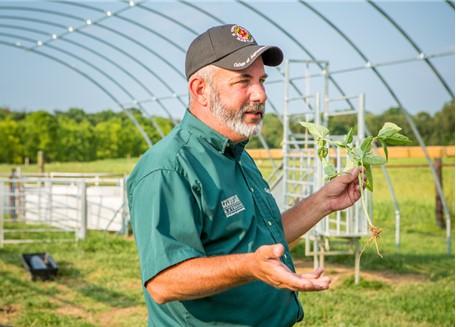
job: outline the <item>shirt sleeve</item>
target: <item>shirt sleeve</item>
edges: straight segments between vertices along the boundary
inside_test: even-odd
[[[133,190],[131,207],[132,227],[139,253],[143,285],[164,269],[191,258],[205,256],[205,252],[200,237],[202,222],[201,213],[188,181],[175,171],[169,170],[158,170],[143,178]]]

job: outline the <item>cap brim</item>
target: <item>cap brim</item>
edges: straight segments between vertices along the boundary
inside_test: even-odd
[[[241,70],[245,69],[251,65],[260,56],[262,55],[263,63],[268,66],[276,66],[280,65],[283,60],[283,54],[280,48],[273,46],[267,46],[249,45],[251,46],[246,46],[224,57],[217,61],[212,63],[214,65],[225,69],[232,70]]]

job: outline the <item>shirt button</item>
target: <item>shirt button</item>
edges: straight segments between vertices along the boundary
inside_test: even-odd
[[[272,226],[272,222],[270,221],[267,222],[269,226]]]
[[[253,194],[254,192],[254,188],[250,188],[250,190]]]
[[[284,259],[287,259],[287,255],[285,253],[284,255]]]

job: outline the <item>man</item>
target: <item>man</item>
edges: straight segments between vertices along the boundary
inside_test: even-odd
[[[360,196],[357,182],[358,170],[335,179],[320,190],[281,215],[267,185],[252,159],[243,148],[249,138],[260,131],[266,97],[264,82],[267,76],[263,65],[275,66],[281,63],[283,56],[279,47],[259,46],[247,30],[237,25],[221,25],[210,29],[196,38],[187,51],[186,62],[189,96],[189,108],[181,124],[142,157],[128,180],[129,203],[133,228],[139,253],[145,296],[149,314],[149,326],[290,326],[303,318],[303,311],[297,297],[297,291],[318,291],[327,289],[331,281],[322,275],[322,269],[302,275],[295,274],[288,244],[306,232],[325,215],[352,205]]]

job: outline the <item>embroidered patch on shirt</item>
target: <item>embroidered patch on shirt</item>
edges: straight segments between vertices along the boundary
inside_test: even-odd
[[[245,210],[245,208],[243,204],[240,200],[237,195],[234,195],[222,201],[221,202],[224,212],[227,218],[228,218],[236,214]]]

